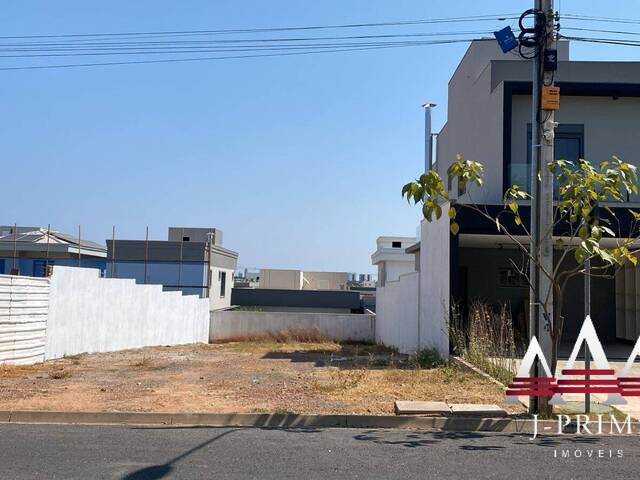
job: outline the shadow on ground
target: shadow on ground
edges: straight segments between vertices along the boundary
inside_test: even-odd
[[[478,444],[477,442],[483,440],[489,440],[497,435],[510,438],[512,444],[529,445],[536,447],[557,447],[564,444],[595,444],[600,440],[596,437],[560,436],[538,436],[535,440],[531,440],[531,436],[526,434],[518,434],[494,432],[464,432],[414,431],[402,432],[376,429],[366,431],[353,437],[356,440],[376,443],[382,445],[390,445],[411,448],[427,447],[448,440],[460,441],[457,448],[468,451],[489,451],[505,449],[505,446]]]

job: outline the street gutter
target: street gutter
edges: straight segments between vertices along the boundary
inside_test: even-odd
[[[534,421],[527,419],[503,418],[489,418],[454,416],[433,417],[421,416],[332,415],[306,415],[275,413],[143,413],[111,412],[63,412],[41,411],[0,411],[0,423],[47,424],[90,424],[113,425],[201,425],[215,427],[307,428],[352,428],[415,429],[437,431],[482,432],[527,433],[534,433]],[[557,429],[557,422],[550,420],[538,421],[539,432],[554,433]]]

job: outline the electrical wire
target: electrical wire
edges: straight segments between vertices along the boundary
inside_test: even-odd
[[[135,49],[142,51],[166,50],[173,51],[178,51],[182,49],[205,48],[219,48],[233,46],[248,46],[252,43],[265,44],[291,45],[283,42],[306,42],[301,45],[315,45],[319,43],[305,43],[309,42],[328,41],[332,42],[324,45],[340,45],[336,41],[353,40],[364,40],[368,41],[382,39],[397,39],[436,37],[454,37],[464,35],[478,35],[493,33],[489,31],[466,31],[464,32],[441,32],[398,34],[320,37],[298,37],[263,39],[207,40],[156,42],[138,42],[124,43],[120,42],[110,43],[86,44],[79,46],[35,46],[29,45],[17,47],[10,44],[0,44],[0,52],[34,52],[39,53],[62,52],[108,51],[117,54],[122,51],[129,51]],[[254,45],[257,47],[266,45]]]
[[[368,42],[312,44],[314,45],[302,44],[289,44],[274,46],[260,45],[233,47],[221,47],[213,48],[207,47],[178,50],[154,50],[150,51],[144,50],[123,51],[115,52],[93,52],[49,53],[21,54],[5,55],[0,54],[0,58],[68,57],[89,56],[105,56],[138,55],[177,54],[204,53],[252,52],[257,51],[270,51],[274,52],[292,50],[319,50],[335,48],[369,47],[394,46],[415,46],[454,43],[448,40],[443,40],[439,41]],[[465,39],[460,42],[467,42],[470,40]]]
[[[640,46],[640,40],[619,39],[611,38],[580,37],[572,36],[561,35],[561,39],[562,38],[569,40],[581,42],[596,43],[616,45],[627,46]]]
[[[586,28],[574,27],[563,27],[563,30],[580,31],[592,32],[597,33],[608,33],[624,35],[631,35],[636,36],[640,35],[640,32],[628,31],[613,30],[601,29]]]
[[[579,21],[598,22],[609,23],[632,24],[640,24],[640,19],[631,19],[611,17],[592,16],[588,16],[575,14],[563,14],[562,19],[564,20]]]
[[[115,37],[128,36],[153,36],[200,35],[204,34],[211,35],[255,33],[308,30],[380,27],[448,23],[480,22],[492,20],[503,21],[520,17],[516,12],[510,14],[493,14],[459,17],[455,17],[375,23],[359,23],[332,25],[317,25],[305,26],[238,29],[198,30],[131,32],[76,34],[19,35],[15,36],[0,36],[0,40],[11,39],[57,38]]]
[[[235,55],[210,57],[174,58],[151,60],[143,60],[104,62],[61,64],[33,65],[6,67],[0,67],[0,71],[32,70],[65,68],[84,67],[107,66],[142,64],[170,63],[183,62],[209,61],[252,58],[290,56],[323,53],[347,52],[393,48],[398,48],[423,45],[437,45],[442,44],[465,43],[473,41],[496,41],[492,39],[454,39],[452,40],[446,40],[406,44],[400,45],[366,46],[362,47],[329,49],[313,51],[279,52],[275,53],[261,53],[249,55]]]

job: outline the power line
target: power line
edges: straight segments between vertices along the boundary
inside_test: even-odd
[[[11,47],[17,50],[29,50],[29,47],[50,47],[64,49],[75,49],[111,47],[170,45],[224,44],[231,43],[261,42],[268,43],[295,41],[335,40],[356,39],[397,38],[443,36],[476,35],[489,34],[494,33],[490,30],[482,30],[484,31],[424,32],[397,34],[373,34],[367,35],[345,36],[303,37],[265,38],[232,39],[228,40],[180,40],[150,41],[142,42],[138,41],[126,42],[84,42],[80,43],[52,42],[0,43],[0,47]],[[35,51],[39,48],[31,48]]]
[[[627,46],[640,46],[640,40],[630,40],[624,39],[606,38],[584,37],[580,37],[568,36],[562,35],[561,37],[565,39],[574,41],[583,42],[596,43],[616,45]]]
[[[112,37],[146,35],[144,36],[181,35],[198,35],[207,34],[212,35],[287,31],[356,28],[379,27],[413,25],[448,23],[480,22],[489,20],[502,21],[518,18],[518,14],[493,14],[472,16],[400,21],[372,23],[361,23],[330,25],[320,25],[285,27],[251,28],[241,29],[195,30],[165,31],[100,33],[80,34],[51,34],[8,36],[0,36],[0,39],[60,38]]]
[[[152,60],[139,60],[129,61],[107,62],[80,63],[70,64],[40,65],[32,65],[9,67],[0,67],[0,71],[29,70],[48,69],[105,66],[140,64],[173,63],[182,62],[208,61],[251,58],[272,57],[300,55],[323,53],[348,52],[392,48],[397,48],[413,46],[432,45],[460,43],[465,43],[473,41],[496,41],[492,39],[453,39],[451,40],[445,40],[416,42],[399,45],[371,46],[348,48],[341,48],[311,51],[284,52],[260,54],[207,57],[183,58],[175,58]]]
[[[581,31],[591,32],[598,33],[608,33],[624,35],[633,35],[635,36],[640,35],[640,32],[626,31],[615,30],[599,29],[588,28],[572,27],[562,27],[562,30]]]
[[[53,53],[36,53],[4,55],[0,54],[0,58],[31,58],[54,57],[100,56],[143,55],[172,54],[207,53],[241,52],[264,51],[311,50],[318,50],[336,48],[367,47],[390,46],[413,46],[452,43],[446,40],[440,41],[417,41],[368,42],[334,43],[316,44],[288,44],[275,46],[263,45],[232,46],[220,47],[209,47],[193,48],[176,50],[177,46],[172,49],[152,50],[133,50],[113,52],[81,52]],[[460,41],[465,42],[470,41],[465,39]]]
[[[574,14],[562,14],[562,20],[573,20],[582,21],[597,22],[610,23],[633,24],[640,24],[640,19],[632,19],[611,17],[591,16],[580,15]]]

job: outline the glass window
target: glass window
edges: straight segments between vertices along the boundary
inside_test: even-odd
[[[226,272],[219,272],[220,286],[220,298],[224,298],[226,293]]]
[[[584,157],[584,126],[580,124],[561,124],[556,128],[554,146],[554,158],[577,162],[577,160]],[[527,124],[527,160],[526,165],[520,164],[514,164],[510,165],[510,180],[511,184],[516,184],[524,188],[527,192],[531,192],[531,124]],[[557,195],[557,186],[554,186],[554,195]]]

